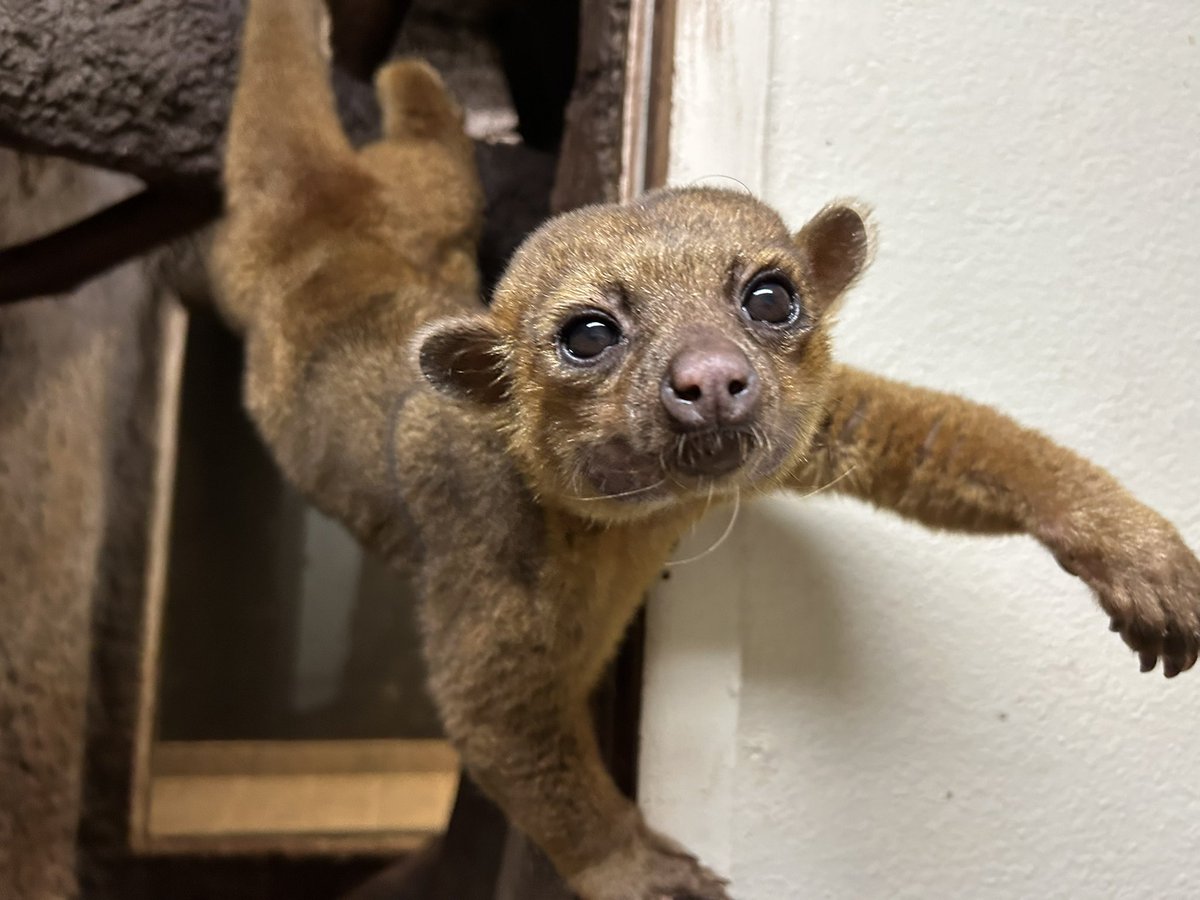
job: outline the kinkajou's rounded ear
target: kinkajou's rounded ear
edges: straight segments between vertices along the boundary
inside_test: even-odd
[[[865,209],[849,202],[839,202],[827,206],[802,227],[794,238],[796,245],[807,255],[818,296],[813,298],[821,312],[831,308],[869,264],[873,248],[872,232]]]
[[[486,315],[447,318],[432,322],[417,333],[414,340],[419,366],[426,380],[437,389],[452,396],[491,406],[504,402],[509,394],[507,359],[503,338]]]

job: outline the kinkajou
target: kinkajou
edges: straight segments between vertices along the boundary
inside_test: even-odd
[[[320,0],[251,0],[225,167],[228,211],[212,260],[224,311],[247,341],[246,403],[284,472],[319,506],[409,575],[418,589],[431,689],[449,736],[472,774],[586,900],[726,899],[725,883],[676,844],[648,828],[635,805],[619,793],[601,763],[587,712],[588,695],[674,542],[709,503],[774,490],[808,491],[826,485],[934,527],[991,533],[1028,532],[1093,589],[1105,613],[1148,671],[1159,658],[1168,677],[1194,665],[1200,645],[1200,565],[1169,522],[1131,497],[1106,472],[987,407],[873,376],[834,362],[829,337],[830,313],[870,260],[870,229],[856,204],[831,204],[793,234],[776,212],[746,194],[709,189],[664,190],[627,204],[589,207],[550,220],[521,246],[485,310],[479,302],[474,248],[481,215],[480,189],[459,111],[431,69],[416,61],[391,64],[377,78],[386,136],[356,152],[336,122],[321,39]]]

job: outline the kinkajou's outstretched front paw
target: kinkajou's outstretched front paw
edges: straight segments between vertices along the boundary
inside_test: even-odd
[[[639,822],[635,828],[628,844],[601,862],[584,870],[571,879],[572,886],[584,900],[731,900],[726,890],[727,882],[705,867],[683,847]]]
[[[1063,568],[1084,580],[1095,592],[1102,607],[1111,618],[1111,626],[1140,657],[1142,671],[1151,671],[1161,656],[1164,676],[1172,677],[1194,666],[1200,653],[1200,563],[1172,525],[1147,507],[1133,505],[1119,515],[1100,516],[1098,521],[1089,521],[1082,514],[1062,525],[1049,528],[1042,538]]]

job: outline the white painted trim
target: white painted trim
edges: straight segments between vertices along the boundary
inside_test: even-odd
[[[651,824],[680,840],[719,872],[731,875],[735,838],[732,832],[737,794],[735,776],[742,676],[741,640],[742,572],[725,564],[722,554],[668,569],[670,576],[652,595],[648,611],[641,749],[639,771],[639,801]],[[678,185],[700,180],[727,186],[739,182],[755,193],[764,187],[773,0],[679,2],[676,15],[668,184]],[[704,551],[725,532],[730,509],[719,509],[676,549],[675,559],[688,559]],[[686,709],[672,701],[687,696]],[[741,541],[736,529],[729,540]],[[683,767],[688,777],[677,777]]]
[[[679,4],[677,11],[669,184],[681,184],[717,175],[735,179],[757,194],[763,189],[769,89],[771,76],[773,1],[767,0],[696,0]]]

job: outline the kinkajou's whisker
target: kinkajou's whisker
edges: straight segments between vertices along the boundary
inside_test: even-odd
[[[669,560],[664,564],[667,568],[695,562],[716,551],[728,538],[732,532],[740,511],[741,495],[740,489],[735,491],[733,509],[729,522],[723,532],[713,544],[697,555],[680,560]]]
[[[592,496],[585,496],[581,495],[570,497],[570,499],[582,502],[591,502],[615,499],[631,496],[652,491],[662,486],[667,482],[665,477],[656,482],[637,488],[626,491],[615,493],[608,493]]]
[[[731,181],[740,186],[746,194],[753,194],[749,187],[741,180],[733,176],[720,173],[713,173],[698,177],[691,182],[688,186],[695,186],[709,179],[723,179]]]
[[[797,499],[802,500],[814,496],[831,488],[854,472],[857,468],[857,464],[854,464],[825,484],[804,494],[800,495]]]

